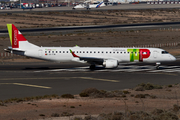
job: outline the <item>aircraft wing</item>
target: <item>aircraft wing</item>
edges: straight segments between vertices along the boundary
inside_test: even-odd
[[[102,65],[104,61],[104,59],[103,58],[89,57],[83,57],[77,56],[71,49],[70,51],[73,56],[73,57],[78,58],[79,58],[80,61],[86,61],[88,63],[93,64],[97,64]]]
[[[104,61],[105,60],[101,58],[89,57],[79,57],[80,60],[82,60],[86,61],[91,64],[95,63],[96,64],[102,65]]]

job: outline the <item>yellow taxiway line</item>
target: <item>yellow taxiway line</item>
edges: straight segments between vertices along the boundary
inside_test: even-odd
[[[45,79],[79,79],[94,80],[98,81],[113,82],[120,82],[117,80],[103,79],[98,78],[86,77],[52,77],[46,78],[48,77],[44,78],[6,78],[2,79],[4,78],[0,79],[1,80],[31,80],[40,79],[38,80]],[[3,84],[7,84],[16,85],[23,86],[34,87],[38,88],[51,89],[51,87],[43,86],[29,84],[19,83],[0,83],[0,85]]]
[[[51,87],[44,86],[34,85],[29,84],[17,83],[0,83],[1,84],[5,84],[18,85],[32,87],[43,88],[47,89],[51,89]]]
[[[76,78],[82,79],[95,80],[99,81],[112,82],[121,82],[117,80],[103,79],[98,78],[86,77],[47,77],[45,78],[0,78],[0,80],[36,80],[49,79],[78,79]]]

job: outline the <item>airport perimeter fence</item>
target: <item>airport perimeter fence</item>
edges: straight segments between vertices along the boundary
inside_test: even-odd
[[[180,45],[180,42],[173,42],[175,43],[171,43],[157,44],[144,45],[132,46],[122,46],[120,47],[134,48],[132,47],[143,48],[150,48],[150,47],[154,48],[167,47],[171,47]],[[0,53],[0,59],[5,59],[20,58],[27,58],[24,56],[22,56],[10,53],[4,52],[2,53]]]
[[[147,47],[148,48],[152,47],[153,48],[168,47],[171,47],[180,45],[180,42],[173,42],[175,43],[170,43],[156,44],[145,45],[141,45],[135,46],[137,45],[133,46],[122,46],[124,47],[128,47],[128,48],[132,47],[136,47],[141,48],[139,47],[146,48]]]
[[[15,58],[26,58],[23,56],[17,55],[12,53],[2,52],[4,53],[0,53],[0,59],[1,59],[12,58],[10,59]]]
[[[149,5],[160,4],[180,4],[180,1],[147,1],[148,6]]]

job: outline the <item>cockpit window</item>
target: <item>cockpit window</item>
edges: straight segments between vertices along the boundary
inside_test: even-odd
[[[168,52],[166,51],[162,51],[162,54],[168,54]]]

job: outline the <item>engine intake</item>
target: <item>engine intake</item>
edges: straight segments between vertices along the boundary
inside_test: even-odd
[[[118,67],[118,61],[116,60],[106,60],[103,62],[103,66],[106,68],[114,68]]]

